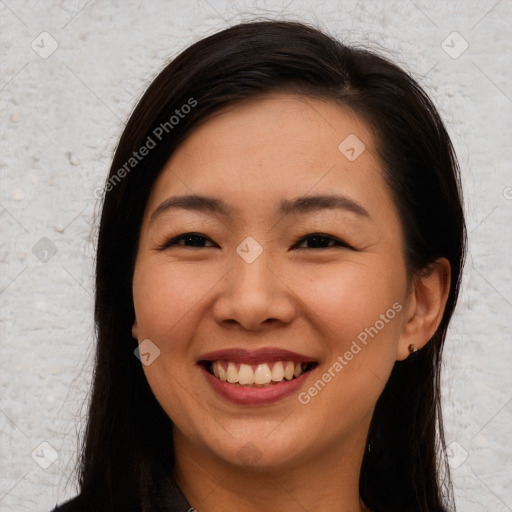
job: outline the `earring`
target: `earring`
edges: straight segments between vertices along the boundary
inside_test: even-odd
[[[415,352],[417,350],[415,349],[413,344],[410,344],[408,347],[409,353],[411,354]]]

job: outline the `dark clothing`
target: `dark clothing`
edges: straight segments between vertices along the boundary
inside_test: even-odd
[[[162,499],[158,501],[158,504],[153,504],[144,508],[140,507],[136,510],[146,512],[197,512],[189,503],[173,479],[169,479],[164,489]],[[53,509],[51,512],[93,512],[89,510],[85,510],[82,501],[82,496],[80,495]],[[95,510],[94,512],[133,512],[135,511],[107,510]],[[364,509],[369,511],[361,499],[361,504]]]
[[[171,479],[164,488],[163,494],[158,504],[147,507],[141,507],[136,510],[147,512],[195,512],[175,482]],[[84,508],[82,495],[79,495],[55,508],[51,512],[94,512],[85,509]],[[124,512],[126,511],[114,510],[110,511],[104,510],[96,510],[95,512]]]

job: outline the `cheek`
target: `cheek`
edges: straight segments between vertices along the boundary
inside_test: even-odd
[[[169,340],[176,331],[183,332],[190,323],[195,311],[208,292],[219,279],[210,272],[202,272],[197,266],[193,269],[183,264],[167,263],[142,264],[136,268],[133,281],[133,293],[135,310],[139,331],[139,339],[148,338],[163,342]]]
[[[143,367],[146,378],[157,400],[171,418],[188,418],[187,407],[188,393],[183,396],[183,382],[190,378],[187,351],[198,322],[199,305],[215,282],[206,272],[191,272],[191,267],[185,269],[183,264],[148,262],[141,261],[135,270],[133,282],[133,296],[138,328],[138,337],[140,341],[150,339],[160,349],[160,355],[149,365]]]
[[[358,421],[365,417],[376,402],[388,379],[396,360],[396,348],[400,333],[403,308],[401,303],[403,279],[400,272],[387,271],[382,267],[348,265],[341,269],[336,269],[331,272],[315,273],[314,278],[309,278],[302,297],[310,310],[310,317],[322,333],[325,358],[317,378],[299,397],[300,403],[311,407],[311,417],[320,418],[336,433],[348,428],[351,422]]]
[[[294,289],[301,290],[298,294],[319,326],[324,328],[326,338],[338,343],[340,350],[361,334],[363,339],[365,331],[377,324],[377,329],[388,337],[394,331],[393,339],[398,331],[398,307],[392,307],[403,295],[403,276],[396,269],[375,264],[369,257],[367,262],[327,266],[314,272],[314,275],[304,273],[301,280],[300,275]]]

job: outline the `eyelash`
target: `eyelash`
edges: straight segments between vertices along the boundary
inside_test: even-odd
[[[337,246],[353,250],[355,250],[352,246],[341,240],[326,234],[320,233],[313,233],[299,238],[294,244],[294,246],[301,242],[311,238],[320,238],[336,242],[336,245],[325,247],[308,248],[303,247],[299,249],[326,249],[333,248]],[[157,249],[162,251],[174,245],[178,242],[186,238],[192,238],[190,237],[200,238],[212,241],[209,238],[199,233],[191,232],[189,233],[184,233],[169,239],[157,247]],[[187,246],[183,244],[178,244],[184,247],[197,247],[199,246]],[[198,247],[201,248],[206,248],[204,247]]]

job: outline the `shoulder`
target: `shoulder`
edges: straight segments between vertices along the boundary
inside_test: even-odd
[[[139,512],[143,509],[149,512],[160,512],[165,510],[167,512],[190,512],[194,511],[183,494],[172,478],[166,481],[164,486],[157,495],[152,497],[151,502],[142,507],[140,503],[132,505],[129,509],[134,511]],[[106,512],[105,509],[98,511],[96,506],[92,505],[87,493],[85,495],[81,493],[73,498],[63,503],[57,505],[50,512]],[[124,507],[124,512],[127,512],[128,508]],[[119,510],[115,510],[114,512],[119,512]]]
[[[142,505],[140,502],[134,503],[127,507],[123,506],[123,512],[130,510],[136,512],[143,510],[150,512],[160,512],[165,510],[167,512],[190,512],[194,510],[189,503],[172,477],[168,476],[160,480],[156,486],[142,498],[146,505]],[[93,492],[83,492],[65,502],[58,505],[49,512],[106,512],[105,508],[100,506],[101,511],[98,510],[97,501],[98,496]],[[118,510],[114,510],[110,512],[121,512]],[[118,495],[117,499],[123,500]]]

